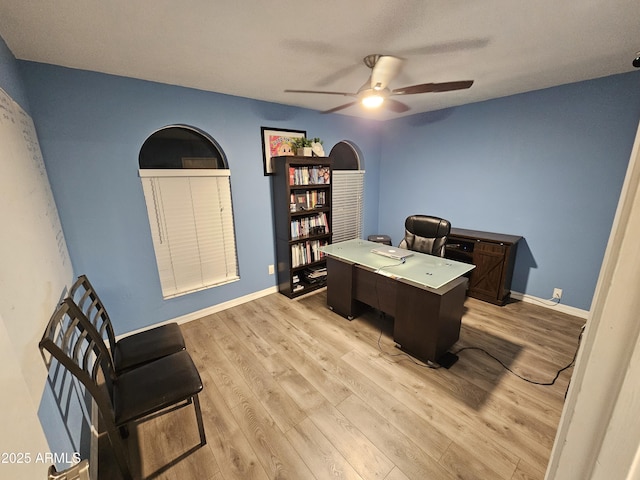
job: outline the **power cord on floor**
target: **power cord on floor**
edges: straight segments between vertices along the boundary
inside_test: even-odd
[[[505,369],[512,374],[521,379],[529,383],[545,386],[550,386],[554,385],[560,374],[564,371],[572,366],[575,360],[575,356],[569,364],[559,370],[558,371],[552,381],[548,382],[540,382],[529,379],[524,377],[510,369],[506,364],[490,353],[483,349],[479,347],[464,347],[454,353],[457,355],[461,352],[467,350],[477,350],[482,352],[497,362]]]
[[[547,307],[554,307],[558,306],[561,302],[561,299],[557,298],[544,299],[540,299],[533,297],[531,297],[527,300],[538,303]]]
[[[572,359],[567,365],[558,370],[554,378],[549,382],[541,382],[529,379],[515,372],[499,359],[487,351],[482,348],[473,346],[463,347],[452,353],[457,356],[460,353],[466,350],[476,350],[484,353],[497,362],[510,373],[524,381],[532,384],[544,386],[551,386],[555,384],[561,373],[570,368],[575,362],[586,324],[582,326],[578,339],[578,343]],[[381,328],[377,343],[379,351],[387,356],[393,357],[404,356],[418,366],[433,369],[438,369],[442,366],[430,362],[426,364],[415,360],[415,359],[405,352],[394,354],[384,351],[381,344],[381,339],[383,331]]]
[[[558,370],[554,378],[549,382],[541,382],[529,379],[515,372],[499,359],[490,353],[483,349],[478,347],[464,347],[455,352],[456,355],[465,350],[477,350],[484,353],[496,361],[509,372],[515,376],[529,383],[544,386],[553,386],[562,372],[570,368],[575,362],[580,345],[585,326],[584,324],[578,337],[578,343],[572,359],[566,366]]]

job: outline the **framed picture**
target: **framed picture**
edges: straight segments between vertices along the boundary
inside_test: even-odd
[[[264,175],[271,175],[275,172],[270,158],[277,156],[290,155],[294,154],[291,144],[291,140],[295,138],[302,138],[306,137],[306,131],[298,130],[285,130],[267,127],[261,127],[262,138],[263,158]]]

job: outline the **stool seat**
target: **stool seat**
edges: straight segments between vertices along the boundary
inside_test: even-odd
[[[391,246],[392,245],[390,236],[381,234],[378,234],[374,235],[369,235],[367,239],[369,241]]]

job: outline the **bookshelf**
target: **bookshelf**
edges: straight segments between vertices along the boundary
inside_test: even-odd
[[[275,225],[278,288],[281,293],[291,298],[303,295],[326,285],[326,260],[319,248],[331,243],[331,158],[325,157],[280,156],[272,158],[274,169],[272,180],[273,213]]]

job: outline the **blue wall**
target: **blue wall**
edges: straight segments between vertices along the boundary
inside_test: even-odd
[[[371,206],[366,213],[365,232],[377,230],[377,175],[380,147],[379,122],[359,120],[339,115],[324,115],[308,110],[191,89],[29,62],[20,63],[32,109],[32,113],[76,274],[86,273],[107,305],[117,333],[131,331],[274,286],[277,280],[268,274],[268,265],[275,263],[269,177],[263,175],[261,136],[260,127],[265,126],[306,130],[309,136],[323,138],[327,151],[337,142],[346,139],[353,141],[362,150],[367,171],[366,204]],[[215,138],[226,153],[230,169],[240,276],[240,281],[169,300],[162,299],[143,193],[138,173],[138,154],[143,143],[153,131],[169,124],[187,124],[200,128]]]
[[[564,288],[562,303],[588,311],[591,302],[640,117],[640,72],[592,80],[400,119],[385,124],[380,175],[380,231],[391,235],[395,243],[403,236],[403,218],[414,213],[434,214],[449,219],[454,227],[491,231],[523,236],[525,240],[519,247],[512,290],[542,298],[550,298],[554,287]]]
[[[2,38],[0,36],[0,87],[4,89],[27,113],[31,113],[18,68],[17,61]]]
[[[214,93],[29,62],[19,62],[76,273],[88,273],[109,307],[119,334],[274,286],[275,278],[267,274],[267,265],[274,261],[269,177],[263,177],[259,126],[305,129],[310,136],[322,136],[327,148],[344,138],[354,141],[364,152],[366,170],[365,233],[389,233],[397,243],[402,235],[402,219],[413,213],[434,213],[450,219],[454,226],[521,235],[526,239],[519,247],[513,290],[548,299],[554,287],[564,288],[563,304],[589,310],[639,118],[640,93],[638,72],[553,88],[382,123],[335,115],[321,115],[312,111]],[[167,301],[161,298],[142,190],[137,173],[137,156],[142,143],[156,128],[175,123],[191,124],[210,133],[225,150],[230,163],[241,281]]]

